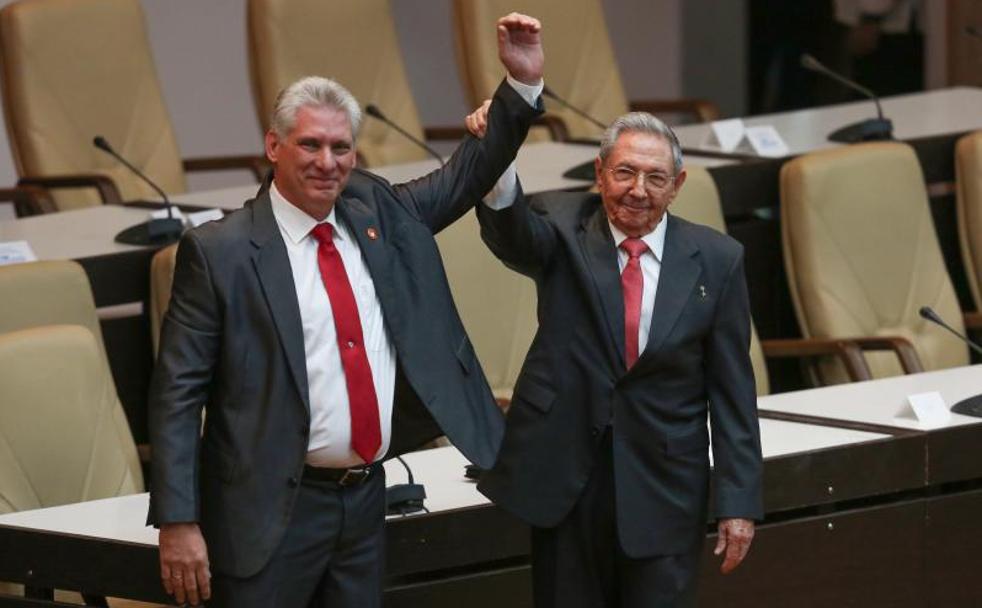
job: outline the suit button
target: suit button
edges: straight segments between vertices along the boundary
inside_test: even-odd
[[[290,477],[287,482],[289,487],[294,488],[298,486],[298,481],[296,477]]]

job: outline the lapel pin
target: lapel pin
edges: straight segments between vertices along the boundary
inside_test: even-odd
[[[367,228],[366,233],[369,239],[371,240],[375,240],[378,238],[378,234],[375,228],[369,227],[371,228]]]
[[[707,295],[706,289],[704,285],[700,285],[699,287],[700,293],[700,297],[704,299],[708,296]]]

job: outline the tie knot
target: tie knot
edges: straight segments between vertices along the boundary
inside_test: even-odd
[[[325,244],[329,245],[333,244],[333,227],[329,222],[325,222],[316,225],[311,231],[310,234],[321,244]]]
[[[624,249],[632,259],[639,258],[641,254],[648,250],[648,246],[642,239],[635,237],[629,237],[620,243],[620,248]]]

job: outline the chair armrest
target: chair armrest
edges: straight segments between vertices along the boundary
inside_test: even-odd
[[[46,191],[39,187],[28,185],[23,185],[17,187],[0,189],[0,201],[10,202],[14,204],[15,213],[17,217],[24,217],[56,212],[57,208]]]
[[[76,174],[74,175],[64,175],[40,177],[23,177],[18,182],[18,186],[30,186],[39,187],[49,190],[77,188],[95,188],[104,204],[122,204],[123,200],[115,183],[110,177],[100,174]]]
[[[546,128],[552,140],[558,142],[564,142],[570,140],[569,136],[568,129],[563,119],[557,116],[548,114],[539,116],[533,121],[532,125]]]
[[[695,117],[698,122],[709,122],[717,120],[720,115],[718,106],[711,101],[694,98],[681,98],[677,99],[655,100],[639,100],[631,101],[629,105],[632,111],[645,111],[653,114],[666,113],[684,113]]]
[[[982,310],[977,312],[965,312],[963,316],[964,318],[964,323],[967,329],[974,330],[982,329]]]
[[[461,139],[467,135],[468,131],[465,127],[459,126],[439,126],[435,127],[424,127],[423,132],[425,140],[457,140]]]
[[[905,338],[897,336],[879,336],[875,337],[853,337],[847,338],[854,342],[863,350],[891,350],[896,354],[905,373],[919,373],[924,371],[918,355],[910,341]]]
[[[837,357],[845,367],[851,381],[863,381],[872,379],[872,375],[860,347],[850,340],[836,339],[806,338],[804,339],[784,339],[762,340],[761,346],[766,358],[783,358],[792,357],[796,358],[825,356],[829,355]]]
[[[265,157],[253,155],[235,155],[229,156],[189,158],[183,160],[183,167],[186,172],[237,170],[245,169],[251,171],[258,182],[262,182],[269,168],[269,164]]]

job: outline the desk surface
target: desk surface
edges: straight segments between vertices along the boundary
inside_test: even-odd
[[[956,87],[882,98],[881,102],[885,117],[893,121],[895,139],[906,140],[969,131],[982,128],[982,89],[967,87]],[[826,148],[836,147],[844,144],[828,141],[827,137],[830,132],[848,124],[876,116],[875,105],[870,101],[860,101],[823,107],[744,118],[745,126],[773,125],[789,147],[791,156]],[[719,153],[719,149],[705,144],[710,128],[708,123],[682,126],[675,129],[683,148],[691,151],[700,150]]]
[[[113,242],[114,235],[125,228],[146,221],[149,216],[149,210],[111,205],[102,205],[93,207],[4,221],[0,221],[0,242],[26,240],[40,260],[77,259],[136,250],[140,247]]]
[[[144,525],[148,506],[148,494],[144,493],[62,506],[0,515],[0,525],[26,528],[148,545],[157,545],[157,530]],[[412,469],[416,481],[424,485],[427,492],[426,507],[433,513],[489,504],[489,500],[477,491],[476,484],[464,477],[465,458],[452,446],[407,454],[404,458]],[[761,424],[764,459],[851,445],[889,438],[883,434],[762,418]],[[406,482],[406,471],[399,462],[390,460],[385,463],[388,485]]]
[[[928,430],[912,417],[897,417],[905,405],[908,394],[939,391],[949,407],[960,400],[982,392],[982,364],[950,369],[778,394],[758,398],[758,409],[785,413],[820,417],[845,421],[922,430]],[[982,419],[953,414],[946,428],[982,423]]]

